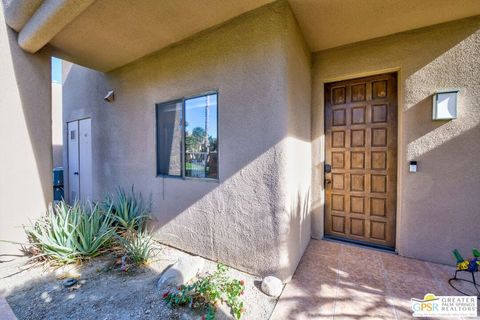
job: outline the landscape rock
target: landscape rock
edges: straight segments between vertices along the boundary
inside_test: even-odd
[[[195,277],[200,270],[203,269],[205,262],[202,258],[197,256],[193,257],[181,257],[178,261],[165,271],[158,281],[157,286],[160,290],[166,287],[176,287],[189,281],[194,277]]]
[[[80,267],[77,265],[66,265],[59,267],[54,270],[54,274],[57,279],[78,278],[82,277],[81,276]]]
[[[266,294],[270,296],[277,297],[279,297],[282,292],[283,288],[283,284],[281,280],[273,276],[268,276],[263,279],[261,286],[261,290]]]
[[[63,286],[66,287],[70,287],[74,285],[78,282],[75,278],[68,278],[63,281]]]

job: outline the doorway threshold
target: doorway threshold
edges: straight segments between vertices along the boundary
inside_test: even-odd
[[[329,236],[325,236],[324,235],[323,240],[328,241],[346,244],[354,246],[368,249],[372,249],[374,250],[397,255],[398,254],[393,247],[389,247],[380,245],[373,244],[355,240],[347,239],[336,237]]]

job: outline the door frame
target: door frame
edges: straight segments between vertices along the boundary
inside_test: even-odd
[[[69,139],[68,134],[68,124],[74,122],[79,122],[83,120],[90,119],[91,123],[90,132],[91,145],[92,151],[92,157],[91,166],[92,174],[93,176],[94,169],[93,153],[94,151],[93,128],[93,122],[91,116],[83,116],[85,117],[80,117],[67,120],[64,123],[64,147],[64,162],[64,199],[67,203],[71,203],[70,194],[70,186],[69,175],[70,165],[69,167],[70,161],[70,156],[68,148]],[[93,177],[92,178],[92,195],[93,193]],[[78,161],[80,161],[80,152],[79,157]]]
[[[326,148],[325,139],[326,135],[325,118],[325,111],[326,107],[325,100],[325,86],[330,83],[335,82],[351,80],[367,77],[378,76],[390,73],[396,73],[397,85],[397,143],[396,194],[395,231],[393,248],[388,248],[398,253],[398,244],[402,234],[399,232],[402,216],[402,192],[403,181],[401,173],[405,167],[403,159],[405,152],[402,147],[403,117],[402,109],[403,103],[403,76],[401,68],[395,67],[368,72],[350,74],[329,78],[322,78],[318,84],[321,89],[321,102],[320,109],[316,117],[312,119],[317,122],[320,115],[321,123],[321,132],[322,134],[320,156],[314,163],[321,163],[320,174],[319,178],[321,182],[321,197],[322,201],[321,208],[322,227],[321,234],[321,239],[330,239],[325,236],[326,198],[326,191],[324,185],[325,175],[324,166],[326,159]],[[350,242],[372,247],[384,248],[378,245],[355,241],[355,240],[346,239],[341,241]],[[312,182],[319,183],[318,179]]]

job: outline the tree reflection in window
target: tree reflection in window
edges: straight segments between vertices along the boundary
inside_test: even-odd
[[[185,100],[185,163],[185,177],[210,178],[218,178],[218,147],[217,124],[217,94],[214,93]]]

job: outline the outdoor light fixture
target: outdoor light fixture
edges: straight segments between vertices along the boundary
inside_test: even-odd
[[[433,95],[433,105],[432,120],[448,120],[457,118],[457,100],[458,90],[452,90],[450,91],[446,91],[438,92]]]
[[[107,94],[104,98],[105,101],[109,102],[113,102],[114,100],[114,92],[112,89],[110,92],[109,90]]]
[[[413,173],[417,172],[417,161],[410,161],[409,166],[409,172]]]

